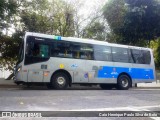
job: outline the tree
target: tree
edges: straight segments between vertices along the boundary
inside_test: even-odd
[[[150,43],[150,47],[154,50],[153,51],[154,55],[153,53],[156,67],[156,69],[160,70],[160,38],[157,39],[153,41],[153,39]]]
[[[94,39],[99,40],[103,40],[104,41],[106,37],[106,31],[103,21],[102,23],[98,21],[96,21],[92,23],[91,22],[91,26],[89,23],[87,27],[86,25],[86,28],[82,31],[84,32],[83,35],[84,33],[83,37],[86,38]]]
[[[120,31],[116,30],[120,28],[123,26],[124,16],[126,15],[127,9],[125,5],[125,1],[123,0],[109,0],[105,5],[103,8],[103,13],[104,17],[107,21],[109,25],[110,26],[112,31],[116,33]]]
[[[103,13],[105,18],[108,22],[112,31],[116,34],[121,37],[120,41],[117,41],[120,43],[134,45],[144,46],[149,45],[150,40],[155,39],[155,38],[160,36],[160,29],[159,31],[160,23],[160,14],[159,16],[160,9],[160,5],[158,0],[119,0],[119,2],[116,2],[116,0],[110,0],[109,3],[106,4],[104,8],[104,12]],[[118,14],[119,12],[119,16]]]
[[[58,35],[65,36],[73,36],[74,34],[73,14],[74,10],[73,11],[72,6],[68,5],[66,2],[57,0],[50,1],[38,0],[33,0],[29,2],[25,5],[25,9],[21,12],[20,17],[21,17],[21,21],[23,24],[23,29],[26,31],[34,32],[38,32],[42,33]]]
[[[17,60],[17,58],[18,54],[17,54],[19,51],[18,52],[19,48],[19,44],[21,43],[21,39],[16,37],[16,36],[11,37],[7,36],[1,36],[0,38],[1,42],[0,40],[0,47],[1,45],[0,50],[1,55],[2,53],[2,58],[0,58],[0,63],[3,68],[4,66],[6,70],[9,69],[9,70],[13,70],[13,68]]]
[[[1,0],[0,5],[0,34],[2,34],[2,32],[5,28],[6,34],[7,34],[8,29],[12,23],[13,21],[12,16],[16,13],[17,9],[17,2],[16,2],[13,0]]]
[[[1,32],[5,29],[7,34],[8,28],[10,24],[14,24],[16,33],[11,36],[8,36],[8,34],[0,36],[0,52],[2,55],[2,57],[0,57],[0,63],[2,67],[5,67],[5,69],[13,70],[13,68],[15,65],[17,60],[19,47],[21,42],[21,38],[24,34],[24,31],[37,32],[49,34],[52,34],[66,36],[73,36],[74,34],[73,28],[74,26],[73,18],[72,14],[74,11],[71,6],[62,1],[57,0],[51,1],[53,2],[42,0],[37,0],[27,1],[19,0],[15,2],[14,0],[3,0],[0,4],[0,13],[1,11],[0,18]],[[8,21],[11,19],[13,21]]]
[[[0,52],[2,55],[2,57],[0,57],[0,64],[1,66],[6,68],[7,69],[13,69],[13,65],[15,62],[15,55],[17,51],[17,45],[16,41],[14,41],[12,37],[8,36],[8,28],[12,25],[13,19],[13,15],[16,14],[17,10],[17,2],[13,0],[1,0],[0,5]],[[6,32],[5,35],[1,33],[3,33],[4,30]],[[15,52],[15,53],[13,52],[14,50]]]

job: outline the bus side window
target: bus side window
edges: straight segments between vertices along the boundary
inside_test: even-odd
[[[81,59],[93,60],[94,59],[93,54],[93,46],[88,44],[82,44],[81,47]]]
[[[131,49],[128,49],[128,51],[129,63],[134,63],[135,60],[133,58],[133,54],[131,53]]]
[[[72,55],[72,57],[76,59],[80,59],[80,43],[70,43],[70,48]]]
[[[79,59],[80,57],[80,52],[78,50],[77,53],[76,58]]]
[[[143,61],[143,56],[141,50],[135,49],[131,49],[131,53],[134,61],[134,63],[141,64],[145,63]]]
[[[112,51],[113,61],[116,62],[123,62],[128,63],[129,61],[128,56],[128,52],[127,48],[113,47],[112,46]]]
[[[144,65],[145,64],[150,64],[151,60],[151,55],[149,50],[142,50],[143,58]]]
[[[94,59],[98,61],[112,61],[111,48],[112,47],[100,45],[94,45]]]

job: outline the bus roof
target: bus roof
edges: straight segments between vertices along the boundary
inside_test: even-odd
[[[123,45],[121,44],[109,43],[106,41],[101,41],[90,39],[79,38],[71,37],[64,37],[52,35],[45,34],[32,32],[26,32],[25,36],[34,36],[48,38],[53,39],[58,38],[59,40],[63,40],[73,42],[88,43],[92,44],[105,45],[118,47],[129,48],[127,47],[138,49],[145,49],[152,50],[149,48],[147,48],[135,46]]]

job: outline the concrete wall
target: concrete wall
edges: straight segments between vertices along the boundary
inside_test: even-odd
[[[11,71],[7,70],[3,69],[5,68],[0,68],[0,78],[7,78],[11,73]]]

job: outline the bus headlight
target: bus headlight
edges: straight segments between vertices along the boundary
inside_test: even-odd
[[[19,72],[21,69],[21,67],[19,67],[17,71]]]

